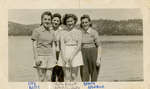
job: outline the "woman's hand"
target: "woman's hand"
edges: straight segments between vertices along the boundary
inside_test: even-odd
[[[34,54],[34,60],[37,60],[38,59],[36,54],[35,56]]]
[[[67,62],[66,64],[66,61],[63,61],[63,65],[66,66]]]
[[[70,67],[72,67],[72,60],[69,59],[68,62]]]
[[[61,55],[62,57],[62,63],[65,67],[67,63],[66,62],[67,58],[63,55]]]
[[[59,51],[59,47],[57,45],[56,47],[56,51]]]
[[[70,67],[72,67],[72,62],[74,58],[72,54],[69,59],[68,58]]]
[[[97,58],[96,62],[96,66],[100,66],[101,62],[101,58]]]
[[[36,66],[40,66],[42,62],[41,60],[36,60],[35,62]]]

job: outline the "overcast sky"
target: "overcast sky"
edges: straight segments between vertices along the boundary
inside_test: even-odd
[[[12,9],[8,10],[8,20],[11,21],[23,24],[35,24],[40,23],[40,18],[41,14],[45,11],[51,11],[53,13],[61,13],[59,14],[64,15],[66,13],[73,13],[75,14],[80,18],[81,15],[85,14],[89,14],[92,20],[93,19],[106,19],[119,20],[136,19],[142,19],[142,12],[141,14],[140,9],[50,9],[48,10],[44,9],[38,10],[40,9]]]

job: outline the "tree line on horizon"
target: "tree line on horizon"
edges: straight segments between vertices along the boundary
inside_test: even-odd
[[[100,20],[92,20],[92,27],[96,29],[100,35],[143,35],[143,23],[142,19],[136,19],[122,20],[118,21],[114,20],[98,19]],[[40,26],[40,24],[36,24],[26,25],[13,22],[10,22],[9,20],[8,25],[8,35],[11,36],[29,36],[31,35],[33,30],[39,26]],[[78,25],[79,27],[79,24]]]

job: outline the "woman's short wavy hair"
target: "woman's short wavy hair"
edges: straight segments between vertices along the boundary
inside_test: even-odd
[[[75,25],[77,23],[78,19],[78,17],[74,14],[65,14],[63,18],[63,24],[66,25],[66,20],[71,17],[72,18],[75,20]]]
[[[62,22],[61,19],[61,15],[58,13],[54,13],[52,17],[53,20],[54,17],[58,17],[60,21],[60,26]]]
[[[91,19],[89,15],[85,14],[81,16],[80,21],[81,21],[86,18],[87,18],[90,23],[91,21]],[[82,24],[80,22],[80,26],[82,29]],[[92,27],[92,23],[91,22],[90,27]]]
[[[42,20],[45,14],[46,15],[47,15],[51,17],[52,20],[52,13],[50,11],[46,11],[42,13],[41,16],[41,26],[43,24],[42,21]]]

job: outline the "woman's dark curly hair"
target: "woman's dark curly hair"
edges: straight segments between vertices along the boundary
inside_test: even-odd
[[[60,26],[62,22],[61,19],[61,15],[59,13],[55,13],[54,15],[53,13],[52,20],[54,17],[58,17],[60,21],[60,25],[59,23]]]
[[[81,21],[86,18],[87,18],[90,23],[91,21],[91,19],[89,15],[85,14],[81,16],[80,21]],[[80,26],[82,29],[82,24],[80,22]],[[92,24],[90,24],[90,27],[92,27]]]
[[[41,26],[43,24],[42,21],[42,20],[45,14],[46,15],[47,15],[51,17],[52,20],[52,13],[50,11],[46,11],[42,13],[41,18]]]
[[[63,24],[66,25],[66,20],[71,17],[72,18],[75,20],[75,25],[77,23],[78,19],[76,15],[74,14],[65,14],[63,18]]]

